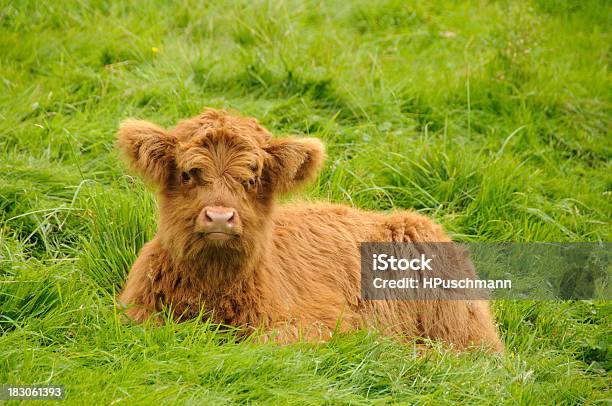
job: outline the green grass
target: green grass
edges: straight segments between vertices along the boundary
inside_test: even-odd
[[[234,339],[232,334],[206,322],[139,326],[123,324],[114,307],[114,297],[139,249],[155,230],[155,201],[140,181],[127,176],[112,145],[119,121],[132,115],[169,126],[207,106],[234,109],[257,118],[276,134],[306,134],[324,139],[330,155],[320,179],[302,197],[335,201],[371,209],[412,208],[437,219],[460,241],[611,241],[612,196],[611,77],[609,73],[612,9],[608,1],[457,2],[453,1],[270,2],[251,3],[134,1],[122,4],[90,1],[43,2],[2,0],[0,14],[0,384],[66,384],[68,403],[299,403],[401,403],[568,404],[610,402],[612,358],[612,304],[608,302],[496,302],[494,308],[508,352],[502,356],[448,353],[437,344],[423,356],[415,356],[413,347],[365,331],[338,336],[325,345],[301,344],[282,347]]]

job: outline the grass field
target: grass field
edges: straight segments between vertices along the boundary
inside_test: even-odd
[[[138,250],[154,231],[156,211],[153,193],[127,174],[112,144],[119,121],[132,115],[168,126],[209,106],[232,109],[255,117],[276,134],[305,134],[325,140],[330,155],[319,181],[297,198],[325,199],[371,209],[411,208],[437,219],[458,241],[612,241],[612,164],[610,56],[612,5],[609,1],[481,1],[239,2],[178,2],[174,6],[162,1],[106,2],[84,1],[0,1],[0,384],[65,384],[69,404],[232,403],[334,404],[403,403],[566,404],[610,402],[612,355],[612,302],[495,302],[494,307],[507,352],[504,356],[451,353],[436,345],[422,357],[410,347],[367,331],[335,336],[328,344],[298,344],[284,347],[233,340],[232,335],[202,321],[139,326],[122,323],[113,301]]]

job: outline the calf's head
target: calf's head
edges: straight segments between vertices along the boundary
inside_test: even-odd
[[[289,191],[316,177],[323,161],[324,151],[322,143],[314,138],[289,138],[273,139],[270,133],[253,119],[233,116],[223,111],[207,109],[200,115],[182,122],[170,131],[144,121],[128,120],[122,123],[118,135],[118,145],[133,168],[146,180],[156,185],[159,191],[160,214],[159,233],[162,243],[176,255],[183,257],[193,257],[201,254],[228,258],[251,252],[265,241],[274,195]]]

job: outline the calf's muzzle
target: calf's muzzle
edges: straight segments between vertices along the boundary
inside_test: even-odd
[[[200,213],[197,220],[198,229],[205,234],[207,238],[220,240],[225,239],[237,234],[237,230],[239,223],[238,213],[232,208],[217,206],[206,206]]]

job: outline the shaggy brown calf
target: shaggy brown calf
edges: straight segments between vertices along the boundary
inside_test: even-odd
[[[458,349],[480,344],[496,350],[503,350],[486,301],[365,301],[360,298],[360,241],[401,242],[450,241],[440,226],[421,215],[405,211],[386,214],[358,210],[350,207],[325,203],[275,206],[275,197],[316,178],[324,159],[324,147],[319,140],[311,138],[293,138],[275,139],[253,119],[233,116],[223,111],[208,109],[200,115],[185,121],[168,131],[148,122],[129,120],[123,123],[118,134],[118,144],[135,170],[158,187],[160,214],[157,234],[142,250],[130,273],[119,301],[128,306],[127,315],[140,322],[169,305],[178,317],[195,317],[203,307],[217,323],[269,330],[278,341],[287,342],[301,338],[326,339],[333,331],[375,326],[387,334],[440,339]]]

